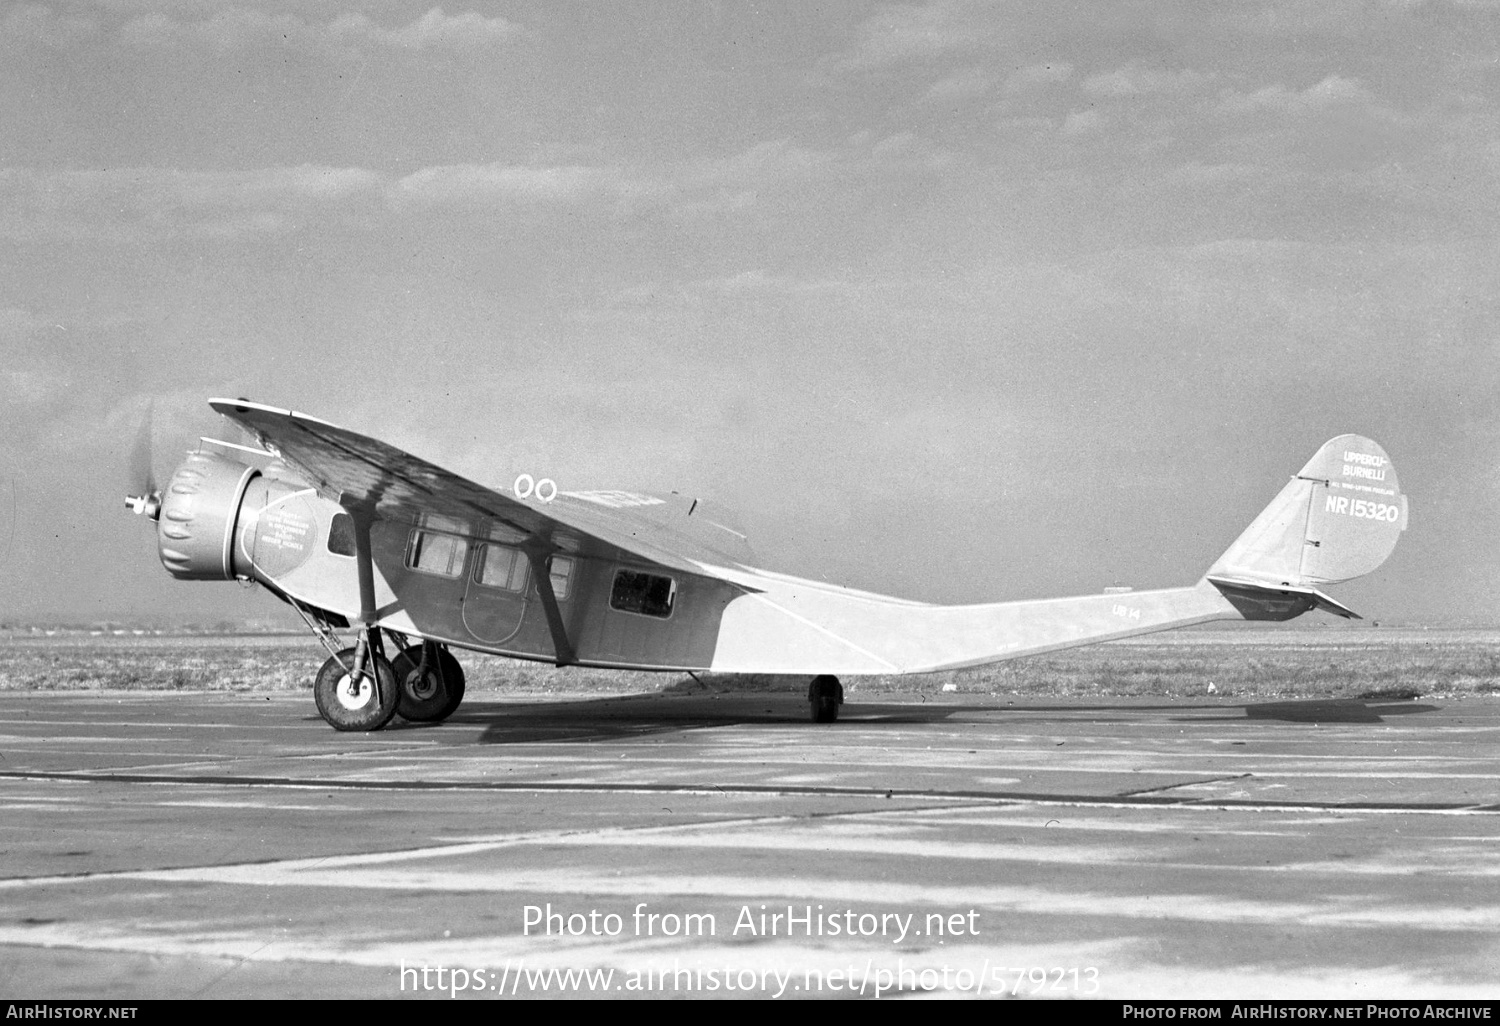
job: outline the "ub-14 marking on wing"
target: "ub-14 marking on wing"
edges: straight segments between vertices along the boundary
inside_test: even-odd
[[[508,489],[483,486],[366,435],[302,414],[244,400],[213,399],[211,407],[255,436],[259,448],[205,439],[159,490],[149,474],[149,420],[134,462],[145,469],[126,506],[156,522],[160,560],[177,579],[255,581],[296,610],[330,653],[315,679],[314,696],[322,717],[338,730],[377,730],[395,717],[436,722],[453,714],[464,696],[464,675],[454,649],[570,665],[655,671],[805,675],[812,720],[834,721],[844,697],[840,677],[955,669],[1221,619],[1288,620],[1312,609],[1357,616],[1320,589],[1373,571],[1387,559],[1408,521],[1408,505],[1386,453],[1370,439],[1348,433],[1324,444],[1198,582],[1186,587],[1041,600],[942,606],[854,590],[762,569],[730,513],[705,501],[624,490],[569,491],[525,473]],[[1341,482],[1350,467],[1382,474],[1380,488]],[[1379,491],[1382,503],[1333,495],[1339,487]],[[356,643],[346,647],[336,632],[352,628]]]

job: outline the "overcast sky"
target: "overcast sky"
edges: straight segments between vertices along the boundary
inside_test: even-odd
[[[1411,529],[1382,571],[1333,591],[1360,612],[1387,622],[1500,621],[1500,347],[1500,5],[1493,0],[830,3],[409,3],[402,0],[6,0],[0,7],[0,480],[11,516],[0,527],[0,618],[267,616],[278,603],[234,585],[172,583],[158,563],[149,525],[123,511],[128,450],[148,400],[154,401],[158,476],[201,434],[225,433],[205,398],[242,395],[364,430],[489,484],[525,470],[571,487],[671,488],[734,504],[771,568],[932,601],[977,601],[1193,582],[1325,439],[1352,430],[1385,445],[1412,500]]]

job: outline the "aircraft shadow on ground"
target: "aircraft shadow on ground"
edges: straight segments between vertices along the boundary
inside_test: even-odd
[[[1377,701],[1358,699],[1323,699],[1264,703],[1244,706],[1246,718],[1305,723],[1380,723],[1390,716],[1402,716],[1439,711],[1436,706],[1408,701]]]
[[[387,734],[435,729],[451,725],[483,726],[479,743],[512,744],[535,742],[586,742],[750,724],[806,727],[809,731],[830,730],[830,725],[811,723],[807,700],[786,694],[721,695],[697,700],[671,698],[665,701],[652,701],[663,696],[647,695],[568,699],[554,702],[466,700],[459,711],[441,723],[410,722],[397,717],[382,731]],[[910,724],[934,723],[964,713],[996,713],[995,707],[977,705],[867,702],[846,704],[840,712],[841,725]]]
[[[581,699],[539,703],[470,702],[446,722],[486,726],[480,743],[513,744],[541,741],[578,742],[685,732],[719,727],[749,725],[805,727],[810,733],[830,729],[829,725],[812,724],[807,702],[799,696],[751,694],[678,698],[656,701],[654,695],[620,698]],[[848,703],[839,714],[843,725],[920,724],[937,722],[961,713],[994,711],[982,706],[893,703]]]
[[[543,702],[469,701],[446,723],[484,727],[479,743],[501,744],[585,742],[676,733],[736,725],[801,726],[814,733],[840,727],[810,723],[807,702],[798,695],[783,693],[722,693],[688,697],[659,695],[613,696]],[[979,705],[943,702],[848,702],[840,712],[841,725],[868,727],[935,724],[960,715],[1003,716],[1031,725],[1050,720],[1077,721],[1080,716],[1092,716],[1116,724],[1149,712],[1169,713],[1173,722],[1238,722],[1261,720],[1312,724],[1385,722],[1385,718],[1437,711],[1435,706],[1407,701],[1378,701],[1362,699],[1314,699],[1233,705],[1215,704],[1105,705]],[[407,723],[398,719],[387,730],[419,730],[438,725]]]

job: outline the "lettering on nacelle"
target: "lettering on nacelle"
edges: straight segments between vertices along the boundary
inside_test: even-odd
[[[258,547],[291,549],[300,554],[306,545],[306,539],[311,530],[311,524],[296,510],[284,505],[263,512],[259,521],[259,531],[256,543]]]
[[[1327,495],[1325,506],[1325,512],[1338,514],[1365,519],[1396,523],[1400,518],[1400,505],[1393,505],[1361,499],[1351,499],[1346,496]]]

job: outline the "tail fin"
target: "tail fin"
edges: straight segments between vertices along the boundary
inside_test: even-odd
[[[1389,458],[1379,445],[1366,438],[1350,434],[1327,441],[1205,575],[1248,619],[1285,619],[1315,607],[1347,617],[1358,616],[1318,590],[1318,586],[1345,581],[1374,571],[1388,558],[1408,521],[1408,506]]]

